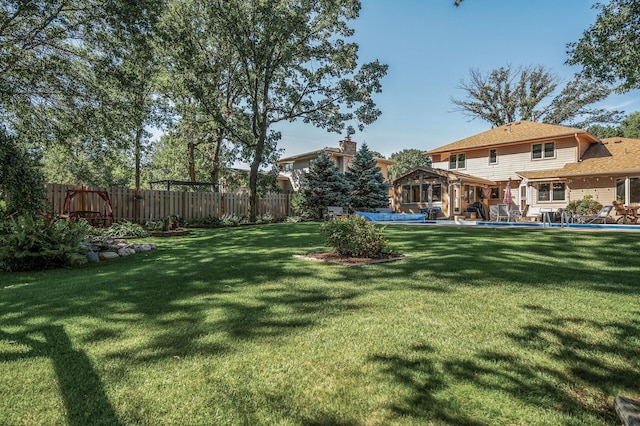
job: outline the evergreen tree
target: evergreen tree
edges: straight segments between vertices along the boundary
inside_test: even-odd
[[[354,157],[353,161],[346,174],[347,181],[351,184],[351,188],[349,204],[352,210],[370,210],[383,207],[388,207],[389,201],[389,184],[385,182],[384,178],[371,153],[366,144],[363,144]]]
[[[327,210],[327,206],[346,206],[350,187],[349,183],[345,180],[344,175],[340,173],[335,163],[329,158],[328,154],[323,152],[317,159],[311,161],[308,173],[302,176],[300,193],[302,198],[301,206],[314,219],[318,220],[323,218]]]
[[[22,147],[17,143],[16,138],[8,134],[5,128],[0,127],[0,219],[14,213],[36,214],[43,211],[45,203],[44,179],[37,161]]]

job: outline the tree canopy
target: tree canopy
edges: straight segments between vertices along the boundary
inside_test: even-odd
[[[561,84],[560,77],[542,65],[513,68],[511,64],[485,73],[476,68],[470,69],[470,79],[459,84],[458,88],[464,91],[466,95],[463,99],[451,98],[451,102],[456,106],[455,111],[459,111],[473,119],[481,119],[496,127],[505,124],[523,119],[561,125],[569,125],[577,127],[585,127],[592,123],[609,123],[619,121],[620,115],[619,111],[609,111],[603,108],[592,107],[593,104],[604,99],[610,94],[610,90],[603,84],[585,80],[580,75],[571,81],[555,96],[556,90]]]
[[[330,2],[277,0],[269,1],[220,0],[205,2],[190,0],[142,0],[133,3],[125,0],[39,0],[29,1],[5,0],[0,11],[0,119],[19,144],[43,156],[48,176],[58,176],[84,184],[121,184],[124,176],[135,175],[135,187],[139,187],[146,154],[162,152],[149,146],[149,127],[171,123],[171,148],[185,155],[189,178],[194,178],[203,166],[214,185],[230,162],[239,160],[250,163],[251,220],[255,214],[259,171],[276,159],[280,134],[271,128],[276,122],[300,120],[334,132],[352,133],[375,121],[381,113],[373,101],[388,67],[378,61],[366,62],[358,58],[358,45],[353,42],[350,22],[358,17],[361,6],[360,0],[339,0]]]
[[[591,126],[586,130],[598,138],[627,137],[626,138],[640,139],[640,112],[633,112],[620,122],[620,124],[616,126],[605,126],[597,125]]]
[[[640,57],[638,49],[638,39],[640,39],[640,3],[636,0],[610,0],[608,4],[599,3],[594,6],[599,10],[595,23],[585,30],[581,39],[577,42],[568,44],[568,65],[582,65],[584,75],[588,78],[595,79],[604,83],[617,85],[617,91],[622,92],[640,88]]]
[[[390,159],[397,163],[388,166],[388,178],[391,180],[400,175],[417,167],[431,167],[432,163],[430,157],[422,155],[424,151],[417,149],[405,149],[398,152],[391,154]]]

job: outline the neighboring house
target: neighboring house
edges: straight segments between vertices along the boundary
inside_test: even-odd
[[[348,135],[344,140],[340,141],[338,148],[329,147],[280,159],[276,163],[282,170],[278,178],[278,183],[284,191],[299,191],[300,177],[309,171],[310,162],[318,157],[321,153],[326,152],[329,156],[331,160],[335,162],[340,172],[345,173],[350,165],[357,151],[357,143],[352,141]],[[376,163],[385,179],[388,179],[387,166],[396,163],[393,161],[375,157]]]
[[[603,205],[610,205],[616,198],[626,203],[640,203],[640,140],[620,138],[600,139],[581,129],[526,121],[520,121],[507,124],[429,151],[424,154],[432,157],[433,168],[445,170],[451,173],[463,173],[467,178],[448,178],[443,190],[444,214],[450,216],[463,212],[472,201],[480,199],[489,206],[503,202],[506,189],[510,188],[511,196],[510,201],[522,210],[526,206],[553,209],[565,208],[570,201],[579,200],[585,195],[590,195]],[[396,190],[396,210],[413,211],[420,208],[418,204],[398,194],[397,187],[407,184],[397,179],[393,183]],[[491,181],[475,185],[469,177]]]

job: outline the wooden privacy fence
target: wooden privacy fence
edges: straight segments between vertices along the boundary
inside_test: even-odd
[[[46,184],[47,197],[52,206],[54,212],[62,213],[67,190],[99,190],[108,192],[112,207],[115,221],[128,221],[142,223],[151,220],[162,220],[171,215],[180,216],[183,220],[188,221],[231,215],[239,217],[249,217],[249,194],[243,193],[184,192],[180,191],[148,190],[137,191],[133,189],[121,188],[103,188],[72,185]],[[258,216],[269,214],[278,220],[290,216],[290,194],[268,194],[258,200]],[[105,212],[107,203],[94,193],[79,193],[71,202],[69,212],[78,211],[88,211]]]

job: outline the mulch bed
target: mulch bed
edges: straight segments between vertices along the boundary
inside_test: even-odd
[[[355,266],[369,264],[388,262],[402,259],[406,257],[406,255],[395,253],[383,253],[379,256],[374,258],[356,257],[343,256],[334,251],[327,251],[325,252],[314,252],[303,255],[293,255],[297,258],[317,261],[337,264],[349,266]]]

